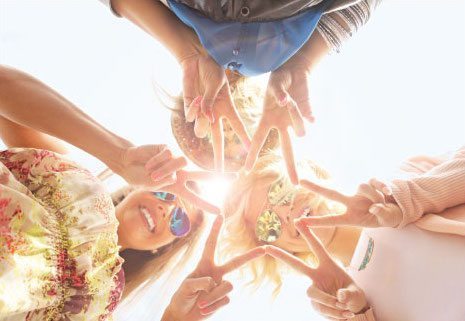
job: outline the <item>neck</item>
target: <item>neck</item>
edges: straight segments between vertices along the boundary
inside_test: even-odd
[[[362,229],[357,227],[345,226],[347,227],[336,227],[336,230],[332,240],[328,245],[327,248],[329,252],[342,262],[345,267],[349,265],[356,247]]]
[[[118,210],[118,206],[116,206],[115,211],[115,215],[118,221],[119,222],[117,231],[118,239],[118,244],[120,248],[119,250],[120,252],[128,248],[128,243],[124,236],[126,235],[122,232],[122,215],[121,211]]]

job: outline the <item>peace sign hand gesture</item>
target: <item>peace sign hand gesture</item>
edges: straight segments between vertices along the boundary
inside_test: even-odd
[[[298,258],[279,248],[272,246],[266,246],[266,253],[288,264],[295,269],[310,278],[313,282],[312,286],[308,288],[307,295],[312,299],[312,303],[315,309],[326,317],[336,319],[346,319],[354,317],[355,314],[362,313],[369,308],[367,301],[363,292],[355,283],[351,277],[334,261],[321,243],[310,230],[305,223],[303,219],[298,219],[295,224],[298,231],[302,234],[310,248],[318,259],[318,265],[315,269],[309,266]]]
[[[337,191],[303,179],[300,184],[304,187],[322,196],[340,203],[346,206],[346,211],[342,214],[336,215],[314,216],[302,219],[305,223],[313,227],[322,226],[338,226],[342,225],[368,227],[396,227],[401,223],[403,215],[401,210],[391,195],[392,193],[387,185],[375,179],[371,179],[368,184],[361,184],[354,196],[347,196]]]
[[[240,117],[234,104],[231,94],[228,80],[224,71],[210,56],[200,54],[191,57],[182,61],[184,102],[185,117],[187,122],[195,122],[194,129],[196,136],[201,138],[205,137],[211,129],[215,169],[218,171],[224,171],[224,144],[223,119],[228,119],[229,123],[234,131],[247,149],[250,147],[250,139],[245,126]]]
[[[222,280],[224,275],[238,268],[251,260],[259,257],[265,254],[265,249],[262,247],[258,247],[234,258],[222,265],[216,265],[214,257],[218,239],[221,229],[223,221],[223,216],[218,216],[215,220],[208,238],[201,258],[196,268],[182,284],[178,290],[173,296],[171,302],[166,311],[162,321],[192,321],[203,320],[223,306],[229,303],[228,293],[233,289],[232,285],[227,281]]]

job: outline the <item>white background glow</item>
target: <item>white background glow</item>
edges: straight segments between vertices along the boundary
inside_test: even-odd
[[[335,184],[351,192],[357,184],[373,176],[384,178],[391,176],[402,159],[419,154],[435,154],[450,151],[464,144],[465,132],[465,2],[456,0],[426,1],[414,0],[393,1],[381,5],[368,24],[344,46],[342,53],[329,56],[314,73],[311,87],[317,123],[308,127],[307,137],[295,139],[296,154],[316,160],[332,173]],[[51,86],[110,129],[138,144],[167,143],[176,148],[169,126],[169,112],[156,102],[152,88],[154,79],[176,94],[180,88],[180,72],[176,62],[163,47],[125,20],[116,18],[96,0],[42,0],[0,0],[0,63],[10,65],[31,73]],[[272,303],[269,298],[270,289],[265,286],[253,295],[241,289],[241,280],[233,276],[235,287],[231,305],[210,319],[227,321],[322,320],[312,309],[305,295],[308,283],[297,276],[291,275],[286,278],[282,294]],[[116,320],[157,320],[169,298],[156,287],[144,299],[119,309]],[[70,155],[97,174],[105,167],[87,154],[73,149]],[[115,179],[109,184],[113,187],[121,183]]]

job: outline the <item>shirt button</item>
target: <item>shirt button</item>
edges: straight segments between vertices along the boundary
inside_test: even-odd
[[[237,63],[235,62],[232,62],[228,63],[227,67],[228,69],[233,70],[237,67]]]
[[[239,49],[233,49],[232,53],[235,57],[236,56],[239,54]]]
[[[241,8],[240,11],[241,15],[245,17],[249,15],[250,13],[250,9],[247,7],[245,6]]]

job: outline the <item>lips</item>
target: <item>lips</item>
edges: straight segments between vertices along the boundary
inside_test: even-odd
[[[146,223],[148,228],[149,232],[154,233],[156,229],[156,224],[154,219],[154,215],[145,207],[144,206],[140,206],[139,209],[140,212],[142,217]]]

